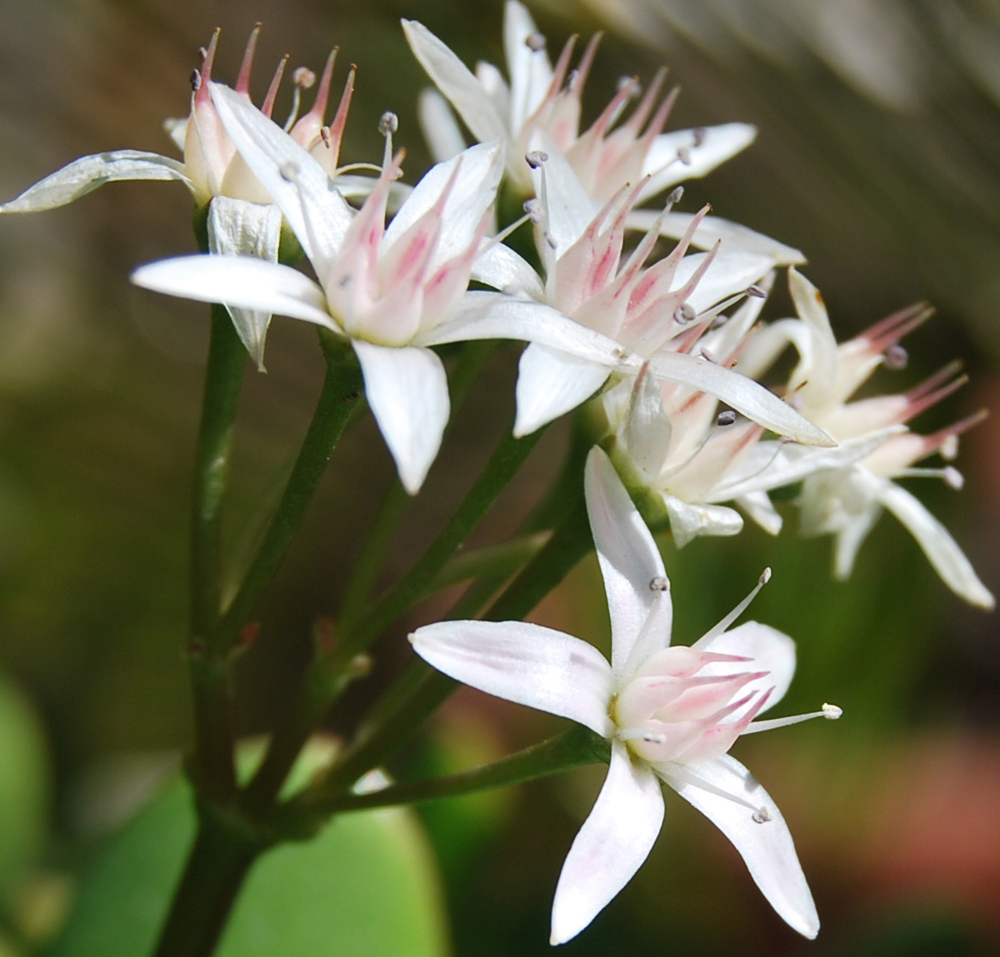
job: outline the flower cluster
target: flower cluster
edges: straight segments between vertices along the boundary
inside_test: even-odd
[[[504,38],[508,75],[485,63],[473,72],[420,22],[404,21],[406,39],[438,90],[422,94],[420,116],[437,163],[412,186],[402,184],[404,151],[393,152],[394,114],[384,115],[385,156],[362,177],[338,165],[354,80],[352,68],[333,122],[325,125],[335,57],[327,61],[312,108],[299,117],[299,93],[316,77],[296,70],[295,107],[283,126],[271,119],[285,61],[259,109],[248,95],[255,30],[234,89],[212,79],[216,32],[196,73],[189,117],[169,126],[184,162],[133,150],[78,159],[0,208],[6,214],[67,204],[111,179],[175,179],[187,184],[208,222],[204,253],[142,266],[131,277],[140,287],[226,306],[250,355],[262,370],[265,338],[272,313],[314,323],[354,352],[364,378],[365,396],[407,492],[417,495],[438,453],[450,413],[447,369],[438,347],[471,340],[510,339],[527,343],[519,363],[514,434],[522,437],[589,401],[597,426],[586,468],[585,497],[612,618],[612,662],[580,640],[529,623],[457,621],[421,627],[410,637],[418,654],[442,672],[496,695],[574,719],[611,742],[611,766],[603,791],[567,856],[552,909],[552,942],[563,943],[584,928],[632,876],[651,849],[663,816],[662,781],[708,816],[734,842],[766,897],[791,927],[812,938],[819,922],[786,825],[768,794],[727,751],[740,735],[816,716],[837,717],[840,709],[773,721],[756,721],[788,688],[796,662],[792,639],[755,621],[729,629],[753,596],[690,647],[671,647],[671,592],[659,551],[630,497],[658,506],[679,549],[697,536],[738,534],[745,515],[775,535],[784,523],[769,493],[797,485],[803,533],[836,537],[835,574],[846,578],[864,538],[883,507],[903,521],[947,586],[970,603],[989,609],[995,602],[952,537],[896,479],[935,474],[957,488],[961,477],[954,467],[916,468],[933,453],[952,460],[959,436],[977,416],[926,437],[909,431],[908,421],[962,383],[952,365],[907,393],[858,399],[853,396],[879,366],[900,367],[906,356],[898,341],[929,314],[921,307],[895,314],[853,340],[837,344],[820,294],[797,270],[800,252],[704,210],[681,213],[683,179],[704,175],[751,143],[756,130],[742,123],[678,132],[664,131],[677,91],[665,94],[662,73],[640,97],[637,79],[624,83],[592,124],[581,132],[581,96],[599,41],[592,39],[574,69],[575,41],[566,44],[554,65],[524,5],[507,0]],[[785,270],[797,316],[764,324],[760,319],[779,270]],[[525,219],[497,225],[497,196],[504,187],[524,201]],[[282,232],[298,241],[309,270],[277,261]],[[799,357],[786,382],[761,383],[789,346]],[[517,253],[506,239],[526,223],[534,230],[534,255]],[[467,146],[456,113],[477,142]],[[662,237],[678,240],[664,256]]]

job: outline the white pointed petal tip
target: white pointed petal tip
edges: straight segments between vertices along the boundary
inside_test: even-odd
[[[567,942],[587,927],[597,915],[625,886],[646,859],[660,831],[664,812],[663,796],[657,778],[648,765],[632,761],[625,746],[616,740],[613,745],[608,776],[593,809],[575,839],[562,869],[553,902],[550,943],[555,946]]]

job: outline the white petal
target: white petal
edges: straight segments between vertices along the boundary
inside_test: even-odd
[[[580,639],[538,625],[522,622],[448,621],[419,628],[410,638],[417,653],[434,667],[459,681],[498,697],[577,721],[599,734],[609,738],[613,729],[608,713],[608,705],[615,688],[610,667],[598,650]]]
[[[995,598],[977,576],[970,562],[947,530],[918,500],[902,487],[887,481],[877,499],[906,526],[946,585],[966,601],[981,608],[992,610],[995,605]]]
[[[730,296],[744,292],[750,285],[759,281],[773,268],[773,260],[762,254],[741,249],[727,250],[722,247],[688,298],[689,305],[698,313],[710,308]],[[670,287],[674,289],[680,288],[701,264],[706,254],[696,254],[683,257]]]
[[[750,808],[693,784],[672,772],[669,765],[658,766],[657,770],[669,785],[716,824],[741,854],[755,882],[779,915],[795,930],[812,940],[818,934],[819,922],[812,896],[801,868],[790,833],[781,813],[765,790],[740,763],[728,755],[713,760],[682,766],[681,771],[686,771],[715,788],[732,795],[756,808],[766,808],[770,819],[757,824]]]
[[[438,88],[451,103],[476,138],[481,142],[496,140],[504,141],[508,139],[506,124],[498,114],[473,74],[445,44],[418,21],[402,20],[402,26],[411,50]]]
[[[476,280],[508,294],[524,296],[537,301],[543,300],[545,295],[542,281],[532,266],[515,251],[504,245],[493,240],[484,240],[482,249],[473,265],[471,277]]]
[[[333,256],[339,248],[353,214],[318,162],[282,129],[233,90],[213,82],[210,87],[213,102],[222,122],[246,164],[282,210],[288,223],[320,277],[325,276]]]
[[[634,380],[624,425],[620,433],[620,437],[631,461],[646,477],[655,477],[659,475],[669,454],[673,428],[663,406],[661,384],[646,370]]]
[[[437,455],[449,416],[450,406],[446,374],[441,360],[431,350],[413,347],[386,347],[354,339],[352,344],[361,364],[368,403],[397,466],[401,483],[411,495],[418,492],[430,467]]]
[[[217,195],[210,201],[208,213],[208,236],[210,252],[217,255],[248,255],[277,264],[278,259],[282,218],[280,209],[275,205],[261,205]],[[270,311],[251,310],[229,305],[228,309],[239,337],[255,362],[259,371],[264,371],[263,360],[266,334],[271,318]]]
[[[538,31],[525,6],[515,0],[508,0],[505,6],[504,25],[504,47],[510,81],[510,100],[511,106],[510,127],[515,137],[526,121],[537,109],[543,100],[553,79],[553,73],[549,59],[544,50],[534,51],[528,46],[527,39]]]
[[[706,642],[700,641],[691,646],[701,651],[709,651],[714,653],[750,657],[754,661],[744,666],[754,671],[767,671],[768,675],[752,682],[740,691],[741,696],[753,691],[759,693],[773,687],[773,691],[762,711],[771,707],[783,698],[789,687],[796,668],[796,651],[794,641],[787,635],[769,626],[750,621],[737,626]],[[731,674],[743,666],[736,666],[732,663],[716,662],[704,666],[698,676],[710,676]]]
[[[193,186],[181,162],[152,153],[132,150],[121,150],[81,157],[30,187],[15,199],[0,206],[0,213],[20,213],[50,210],[70,203],[108,182],[133,180],[180,181],[193,190]]]
[[[585,470],[585,493],[589,518],[606,590],[612,629],[612,664],[618,681],[627,680],[638,665],[654,653],[671,644],[672,603],[667,576],[658,548],[607,455],[598,446],[589,453]]]
[[[599,203],[590,197],[570,163],[551,138],[540,132],[531,137],[530,149],[542,151],[548,158],[531,172],[536,193],[542,205],[542,223],[545,233],[541,243],[548,258],[558,258],[581,237],[601,208]]]
[[[760,527],[768,533],[774,536],[778,535],[783,525],[783,518],[774,506],[766,492],[762,491],[756,491],[740,496],[735,499],[736,504]]]
[[[638,361],[630,358],[618,343],[573,321],[556,310],[543,304],[485,291],[468,292],[451,321],[419,334],[419,344],[427,346],[478,339],[516,339],[540,343],[605,366],[610,370],[627,362],[638,367]]]
[[[632,763],[624,744],[614,740],[608,776],[593,809],[574,840],[561,872],[554,899],[550,942],[554,945],[564,943],[580,933],[629,881],[646,859],[660,831],[664,812],[663,796],[657,778],[646,763]]]
[[[660,134],[654,141],[644,161],[643,175],[651,174],[651,179],[641,194],[641,200],[655,195],[670,186],[689,179],[702,177],[733,156],[745,149],[756,137],[756,127],[741,123],[730,123],[696,130],[681,130]],[[678,150],[683,150],[686,162],[679,159]]]
[[[450,259],[467,251],[476,236],[484,216],[493,203],[504,167],[502,150],[496,142],[473,146],[447,161],[437,164],[426,173],[403,204],[387,228],[380,255],[385,255],[397,239],[434,206],[458,166],[458,172],[442,211],[444,225],[427,269],[430,274]]]
[[[428,88],[421,91],[418,97],[418,120],[425,140],[432,158],[437,162],[449,159],[461,152],[466,146],[464,138],[447,101],[437,90]]]
[[[131,281],[139,286],[175,296],[280,314],[309,321],[340,333],[339,328],[328,313],[322,290],[314,281],[291,267],[243,256],[200,255],[175,258],[153,263],[139,268],[132,274]]]
[[[516,389],[517,411],[513,435],[520,437],[530,434],[545,424],[574,409],[592,396],[607,380],[609,373],[607,366],[567,354],[533,342],[523,352],[520,360]]]
[[[651,367],[657,375],[704,391],[721,399],[746,416],[773,431],[790,437],[805,444],[832,447],[837,445],[825,432],[814,425],[791,407],[761,385],[745,376],[698,356],[667,352],[657,354],[651,361]]]
[[[800,251],[754,231],[740,224],[717,217],[707,215],[694,233],[693,245],[699,248],[710,249],[721,239],[726,249],[739,248],[769,256],[774,260],[773,265],[800,264],[805,262],[805,257]],[[663,218],[660,233],[665,236],[678,239],[684,234],[694,218],[694,214],[673,212]],[[647,231],[653,227],[659,218],[659,214],[654,210],[635,210],[628,216],[627,225],[632,229]]]
[[[792,381],[797,384],[803,381],[814,401],[824,401],[831,396],[836,383],[838,363],[838,346],[830,324],[826,308],[819,290],[793,267],[788,270],[789,290],[799,316],[810,332],[808,351],[803,353],[801,363],[793,373]]]
[[[682,548],[697,536],[730,536],[738,534],[743,528],[743,518],[733,509],[722,506],[704,503],[688,503],[675,496],[662,491],[661,496],[669,516],[671,532],[677,547]]]

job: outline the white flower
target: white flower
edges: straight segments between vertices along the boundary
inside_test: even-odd
[[[402,21],[410,47],[435,84],[479,142],[496,140],[503,144],[508,172],[519,191],[526,195],[533,189],[526,157],[536,132],[545,132],[569,158],[592,196],[607,200],[624,184],[648,176],[642,195],[643,200],[685,179],[703,176],[750,144],[757,133],[753,126],[736,122],[709,128],[661,133],[676,96],[676,90],[658,102],[666,71],[662,70],[628,120],[614,126],[637,90],[637,80],[626,82],[588,131],[579,133],[582,92],[600,37],[594,36],[576,69],[569,71],[576,38],[566,44],[554,69],[545,50],[545,42],[523,4],[510,0],[505,5],[504,42],[509,83],[496,67],[480,62],[474,75],[444,43],[417,21]],[[431,146],[445,158],[463,142],[454,119],[436,97],[422,100],[424,123]]]
[[[672,607],[669,585],[657,547],[603,451],[593,449],[586,465],[587,506],[608,599],[612,630],[611,665],[591,644],[547,628],[522,622],[453,621],[421,627],[410,638],[418,654],[444,673],[489,693],[578,721],[611,741],[611,762],[606,782],[591,813],[573,843],[560,876],[553,905],[551,943],[563,943],[582,931],[639,869],[659,833],[664,810],[660,781],[669,785],[717,825],[741,853],[752,876],[775,910],[796,930],[812,939],[820,924],[786,824],[769,795],[739,762],[725,754],[739,735],[819,716],[838,718],[841,710],[827,704],[818,714],[754,723],[755,716],[781,699],[790,683],[795,666],[794,642],[783,633],[752,621],[726,631],[770,574],[766,573],[749,597],[691,647],[670,647]]]
[[[800,459],[797,465],[814,467],[789,470],[785,476],[788,482],[804,479],[800,500],[803,532],[812,535],[835,535],[834,574],[844,580],[852,571],[858,549],[884,508],[894,514],[914,537],[945,584],[967,602],[990,610],[996,602],[950,533],[912,494],[892,480],[897,478],[937,476],[956,489],[962,486],[962,476],[953,468],[913,468],[917,462],[936,453],[948,460],[957,456],[958,435],[983,417],[974,415],[927,437],[910,432],[905,423],[958,388],[965,380],[953,363],[908,392],[851,400],[854,394],[881,364],[904,366],[906,355],[898,341],[932,314],[924,305],[899,311],[848,342],[837,344],[820,292],[793,268],[789,271],[789,285],[799,318],[774,323],[755,338],[743,359],[754,372],[763,370],[790,341],[801,355],[788,384],[789,400],[809,418],[841,443],[841,448],[864,452],[850,461]]]
[[[672,254],[657,262],[646,265],[659,234],[655,225],[630,255],[623,255],[624,225],[642,189],[642,183],[623,189],[599,208],[587,195],[574,170],[556,146],[543,140],[546,158],[535,163],[538,198],[528,204],[536,224],[537,245],[545,267],[544,281],[522,257],[503,245],[495,245],[483,252],[474,266],[473,277],[493,286],[519,294],[520,301],[509,308],[529,316],[554,309],[618,343],[624,360],[616,369],[541,342],[527,347],[519,364],[517,434],[527,434],[585,401],[607,381],[612,371],[634,377],[647,359],[655,376],[712,394],[767,428],[809,444],[830,445],[830,438],[760,384],[713,361],[693,345],[720,311],[771,270],[775,261],[767,254],[717,247],[710,253],[685,256],[690,238],[704,217],[702,210]]]
[[[248,167],[281,209],[316,272],[318,283],[290,267],[240,256],[181,257],[140,268],[132,278],[137,284],[167,293],[244,308],[272,311],[312,322],[350,340],[363,370],[367,399],[408,491],[418,491],[436,455],[450,411],[444,366],[430,346],[484,338],[539,339],[611,367],[619,361],[615,344],[550,310],[527,317],[508,312],[509,298],[493,293],[467,294],[466,288],[502,172],[502,158],[497,144],[478,145],[431,169],[409,195],[387,228],[385,222],[387,197],[400,160],[389,162],[360,212],[355,215],[322,168],[304,148],[231,89],[211,83],[211,96],[220,118]]]
[[[0,214],[44,211],[66,205],[109,182],[131,180],[177,180],[188,186],[198,206],[207,208],[207,238],[211,253],[252,256],[275,263],[278,259],[282,216],[261,184],[244,163],[220,119],[208,92],[220,30],[216,30],[205,53],[201,71],[195,74],[190,115],[184,120],[168,120],[165,126],[184,156],[183,162],[151,152],[121,149],[80,158],[35,184],[18,197],[0,207]],[[332,176],[336,169],[340,144],[353,89],[353,69],[350,74],[333,124],[324,126],[336,50],[327,61],[312,108],[301,117],[289,117],[290,135],[320,161]],[[271,315],[270,310],[242,309],[232,305],[229,310],[239,337],[262,372],[265,338]],[[249,87],[255,49],[260,30],[259,24],[249,37],[235,92],[250,104]],[[269,117],[285,66],[285,59],[279,65],[261,108],[264,115]],[[304,80],[296,82],[296,104]]]

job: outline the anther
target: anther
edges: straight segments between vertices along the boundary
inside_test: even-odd
[[[684,302],[674,310],[673,317],[674,321],[680,324],[686,324],[692,322],[697,318],[697,314],[692,306],[688,303]]]
[[[710,351],[706,349],[702,349],[699,353],[699,357],[713,364],[718,364],[718,360]]]
[[[677,157],[682,164],[686,166],[690,166],[692,162],[691,158],[690,151],[687,147],[680,147],[677,151]]]
[[[674,188],[668,195],[666,200],[666,204],[669,208],[680,202],[684,194],[684,187],[679,185]]]
[[[399,124],[398,115],[391,111],[386,111],[381,115],[378,125],[379,133],[384,136],[392,135],[397,132]]]
[[[736,420],[736,412],[732,410],[723,410],[717,417],[716,422],[717,426],[723,427],[733,425]]]
[[[532,52],[539,52],[545,49],[547,44],[546,36],[539,32],[534,32],[526,37],[524,43]]]
[[[618,79],[617,88],[617,92],[626,91],[629,98],[634,99],[638,98],[642,92],[642,88],[641,84],[635,76],[623,76]]]
[[[760,585],[764,585],[770,581],[772,575],[772,571],[770,567],[766,567],[761,574],[758,581]]]
[[[190,83],[193,92],[197,92],[200,89],[202,80],[200,70],[194,69],[190,77]]]
[[[700,148],[705,142],[707,135],[707,130],[704,128],[696,128],[693,132],[693,148]]]
[[[760,824],[768,822],[772,819],[771,813],[766,806],[762,806],[752,814],[752,819],[755,823]]]
[[[894,343],[884,352],[883,363],[886,368],[893,370],[897,370],[904,369],[908,363],[908,351],[898,343]]]
[[[942,471],[942,478],[947,485],[953,489],[960,490],[964,485],[964,477],[958,470],[951,466],[947,466]]]
[[[958,449],[959,443],[957,435],[952,434],[946,437],[939,447],[939,453],[945,460],[949,461],[955,459],[958,454]]]
[[[300,170],[299,165],[293,161],[286,161],[279,166],[279,173],[284,180],[293,184],[297,182]]]
[[[302,90],[309,89],[315,84],[317,78],[315,72],[304,66],[295,69],[292,75],[293,83]]]
[[[330,149],[332,142],[330,128],[324,125],[320,129],[320,135],[326,149]]]
[[[525,156],[525,160],[531,169],[537,169],[550,158],[546,152],[539,150],[534,150],[529,152]]]
[[[837,720],[843,715],[843,709],[838,706],[826,703],[824,703],[821,709],[825,718],[832,720]]]
[[[751,284],[746,290],[746,294],[751,297],[764,299],[767,298],[767,291],[758,285],[756,284]]]
[[[663,576],[656,576],[649,581],[649,589],[654,592],[666,592],[669,588],[669,582],[667,578]]]
[[[524,211],[532,222],[538,222],[542,211],[540,201],[536,198],[530,198],[524,202],[523,207]]]

